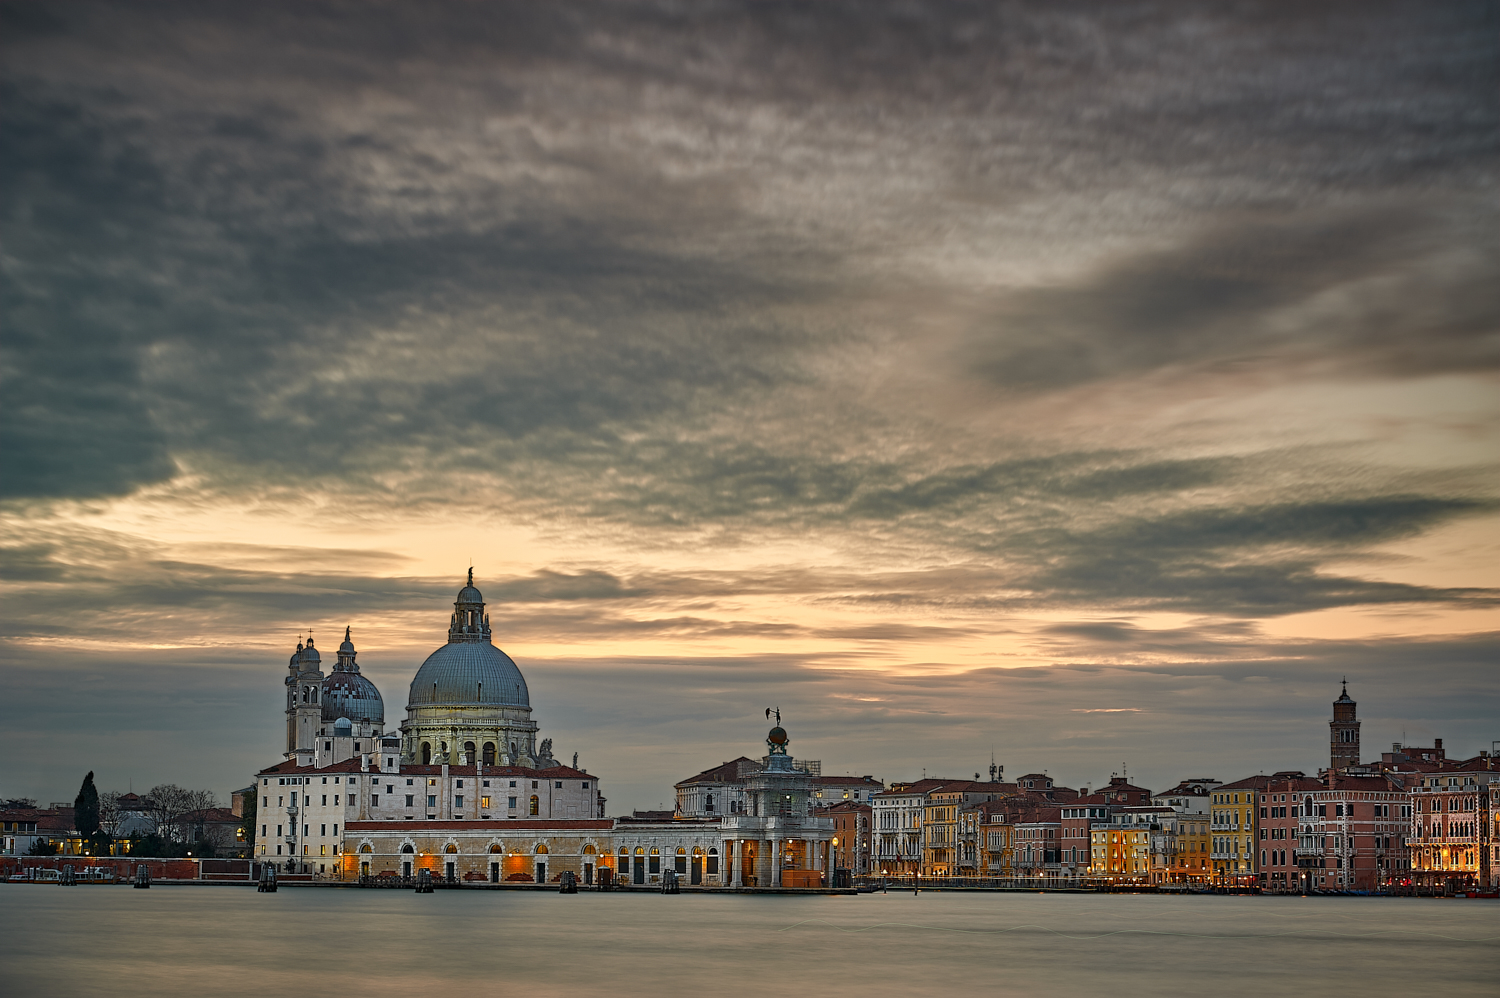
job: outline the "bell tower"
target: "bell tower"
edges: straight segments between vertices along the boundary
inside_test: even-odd
[[[1349,697],[1345,678],[1340,698],[1333,702],[1333,717],[1330,723],[1330,768],[1335,771],[1358,764],[1360,760],[1360,723],[1357,719],[1357,704]]]
[[[296,760],[299,765],[311,765],[318,732],[322,722],[321,691],[323,677],[320,655],[314,645],[313,638],[309,635],[304,646],[300,641],[296,652],[290,659],[288,676],[285,681],[287,692],[287,758]]]

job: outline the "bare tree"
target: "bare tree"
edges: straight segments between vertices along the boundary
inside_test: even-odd
[[[153,830],[158,836],[175,841],[182,841],[182,831],[180,819],[184,812],[190,809],[190,792],[174,784],[156,785],[144,795],[142,812],[152,824]]]
[[[122,794],[117,791],[102,791],[99,795],[99,821],[101,829],[112,838],[118,837],[123,818],[119,804]]]

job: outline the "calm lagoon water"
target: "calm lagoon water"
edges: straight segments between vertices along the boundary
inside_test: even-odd
[[[284,889],[268,896],[249,889],[157,885],[147,892],[117,886],[0,885],[0,979],[6,993],[73,996],[454,995],[657,995],[730,993],[912,996],[954,988],[994,995],[1084,996],[1130,991],[1142,995],[1306,995],[1328,987],[1343,995],[1500,995],[1500,902],[1428,899],[1103,896],[939,893],[817,897],[500,892]]]

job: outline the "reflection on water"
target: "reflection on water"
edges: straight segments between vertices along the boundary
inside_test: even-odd
[[[529,996],[707,993],[918,995],[940,988],[982,988],[987,994],[1098,995],[1127,987],[1142,995],[1306,995],[1310,988],[1333,986],[1343,995],[1495,995],[1500,965],[1500,902],[1431,899],[1102,896],[936,893],[817,897],[439,891],[434,893],[286,888],[272,895],[239,888],[158,885],[148,892],[123,887],[0,885],[1,978],[8,994],[222,996],[329,993],[368,996],[488,995],[516,989]]]

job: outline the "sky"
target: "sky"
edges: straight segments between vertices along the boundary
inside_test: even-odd
[[[85,770],[111,790],[172,782],[226,794],[281,758],[286,659],[310,630],[328,659],[346,625],[396,727],[412,673],[445,638],[449,607],[471,564],[501,646],[525,672],[541,734],[600,778],[611,815],[672,804],[672,783],[727,759],[764,754],[765,707],[781,707],[794,755],[885,780],[1044,772],[1075,788],[1123,774],[1144,787],[1327,765],[1329,706],[1347,675],[1369,757],[1398,740],[1471,756],[1500,738],[1500,280],[1500,20],[1492,3],[182,3],[5,3],[0,9],[0,750],[0,795],[71,801]]]

